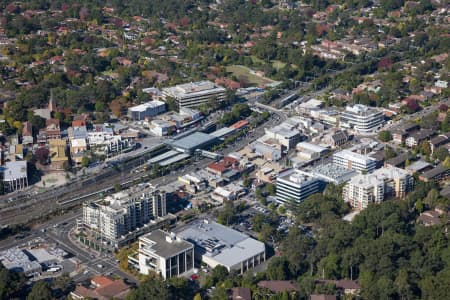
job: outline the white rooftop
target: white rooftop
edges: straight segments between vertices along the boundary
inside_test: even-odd
[[[204,255],[211,257],[220,264],[231,267],[266,250],[264,243],[258,241],[242,233],[212,221],[202,220],[197,220],[181,230],[178,235],[184,239],[191,242],[201,249],[205,251]]]
[[[165,102],[156,100],[152,101],[150,101],[136,106],[132,107],[129,108],[130,111],[143,112],[144,112],[149,108],[154,108],[158,107],[165,106]]]
[[[6,162],[5,165],[3,172],[4,172],[4,181],[12,181],[19,178],[26,178],[27,176],[27,162],[25,161],[14,161],[10,162]]]

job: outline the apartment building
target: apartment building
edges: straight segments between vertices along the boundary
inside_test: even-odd
[[[414,184],[414,180],[411,174],[405,170],[394,167],[387,167],[376,170],[371,174],[362,175],[361,174],[352,178],[345,186],[343,190],[343,195],[344,201],[349,202],[352,207],[359,210],[364,209],[371,203],[380,203],[389,197],[402,198],[406,195],[406,193],[412,190]]]
[[[351,170],[354,170],[360,173],[369,173],[375,170],[377,165],[375,159],[369,156],[350,151],[351,150],[343,150],[333,154],[333,163]]]
[[[291,169],[278,175],[276,182],[276,196],[277,202],[282,203],[282,204],[291,201],[301,202],[309,196],[320,191],[320,183],[319,179],[299,170],[295,169]]]
[[[103,239],[113,245],[117,245],[119,240],[124,236],[160,217],[167,215],[165,193],[150,187],[143,190],[138,188],[122,191],[94,202],[87,203],[83,205],[83,214],[82,225],[86,228],[98,234]]]
[[[226,95],[226,89],[212,82],[208,81],[200,81],[198,82],[193,82],[174,86],[162,89],[163,98],[167,99],[169,97],[174,98],[177,103],[179,108],[194,108],[207,103],[212,100],[220,101],[224,99]]]
[[[138,258],[128,257],[132,265],[138,266],[140,273],[147,275],[153,271],[161,276],[165,279],[182,275],[193,270],[194,266],[194,244],[184,240],[172,233],[165,232],[161,230],[156,230],[139,238]]]
[[[347,106],[345,111],[341,113],[340,126],[344,128],[349,128],[353,129],[358,132],[363,133],[370,133],[381,128],[381,127],[384,122],[384,116],[382,111],[374,108],[359,104],[352,106]]]

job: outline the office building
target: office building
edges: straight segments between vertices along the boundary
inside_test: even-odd
[[[266,136],[275,140],[281,145],[288,149],[288,150],[292,149],[300,142],[302,137],[300,132],[295,126],[288,123],[289,122],[285,122],[270,129],[265,129],[265,134]]]
[[[150,188],[142,189],[138,187],[134,189],[122,191],[94,202],[87,203],[83,205],[83,218],[82,222],[84,227],[96,233],[105,241],[115,247],[118,246],[118,241],[128,234],[139,228],[160,217],[167,215],[166,206],[166,197],[164,192]]]
[[[276,194],[277,202],[282,203],[286,203],[290,201],[301,202],[309,196],[320,191],[320,184],[319,180],[315,177],[311,176],[306,173],[296,169],[291,169],[283,173],[279,174],[276,180]]]
[[[414,184],[414,180],[410,173],[402,169],[394,167],[389,167],[385,168],[381,168],[370,174],[363,175],[361,174],[354,177],[346,184],[343,190],[343,195],[344,201],[349,202],[352,207],[359,210],[364,209],[371,203],[380,203],[389,197],[402,198],[406,195],[406,193],[412,190]]]
[[[229,271],[236,271],[239,273],[243,273],[264,262],[266,258],[265,247],[264,243],[258,241],[242,233],[230,228],[212,221],[206,220],[196,220],[180,230],[176,235],[194,244],[196,258],[206,264],[211,268],[221,265],[225,267]]]
[[[163,98],[174,98],[177,103],[179,108],[194,108],[199,106],[203,104],[206,104],[210,101],[221,101],[225,98],[226,94],[226,89],[213,83],[209,81],[202,81],[198,82],[188,83],[162,89]]]
[[[128,115],[133,121],[143,120],[146,118],[152,117],[162,113],[166,111],[166,106],[165,102],[161,101],[155,101],[150,101],[146,103],[135,106],[128,109]]]
[[[138,261],[133,261],[132,257],[129,258],[132,263],[138,263],[140,273],[147,275],[153,271],[154,272],[160,275],[165,279],[182,275],[193,270],[194,266],[194,246],[193,244],[182,239],[173,233],[168,233],[161,230],[156,230],[139,238]]]
[[[333,163],[335,164],[351,170],[354,170],[360,173],[369,173],[376,169],[377,164],[375,159],[366,155],[361,154],[347,150],[343,150],[333,154]]]
[[[347,106],[345,111],[341,113],[340,126],[346,128],[351,128],[358,132],[363,133],[369,133],[374,131],[380,129],[384,121],[383,111],[363,105],[357,104],[353,106]]]

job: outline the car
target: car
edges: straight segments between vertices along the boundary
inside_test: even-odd
[[[99,268],[103,268],[104,266],[101,264],[97,264],[98,269]]]

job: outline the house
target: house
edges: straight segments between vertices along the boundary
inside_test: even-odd
[[[45,128],[40,130],[39,134],[43,136],[48,140],[55,139],[61,139],[61,135],[60,122],[58,119],[51,118],[46,120],[46,126]]]
[[[70,293],[71,299],[92,299],[105,300],[114,298],[115,299],[125,299],[131,290],[130,286],[125,283],[122,279],[114,280],[108,277],[102,276],[96,276],[92,278],[89,286],[82,285],[80,284],[76,286],[75,290]]]
[[[25,146],[32,146],[33,142],[34,142],[33,135],[32,125],[30,121],[29,123],[28,121],[23,123],[22,136],[22,144]]]
[[[335,300],[337,299],[335,295],[331,295],[317,294],[318,295],[314,294],[310,296],[310,300]]]
[[[269,281],[261,281],[257,283],[258,287],[264,288],[270,290],[272,293],[289,292],[297,291],[299,289],[294,281],[282,280],[271,280]]]
[[[335,285],[336,289],[342,293],[346,295],[359,295],[361,288],[360,284],[357,281],[345,279],[341,279],[343,280],[317,280],[316,283],[319,284],[330,284]]]
[[[250,288],[240,287],[235,287],[231,289],[232,293],[231,299],[234,300],[251,300],[251,292]]]
[[[433,209],[435,210],[430,210],[422,212],[420,215],[417,219],[417,222],[425,226],[434,226],[443,224],[444,221],[448,221],[448,215],[445,210],[438,208]],[[445,220],[446,214],[447,216],[447,220]]]

